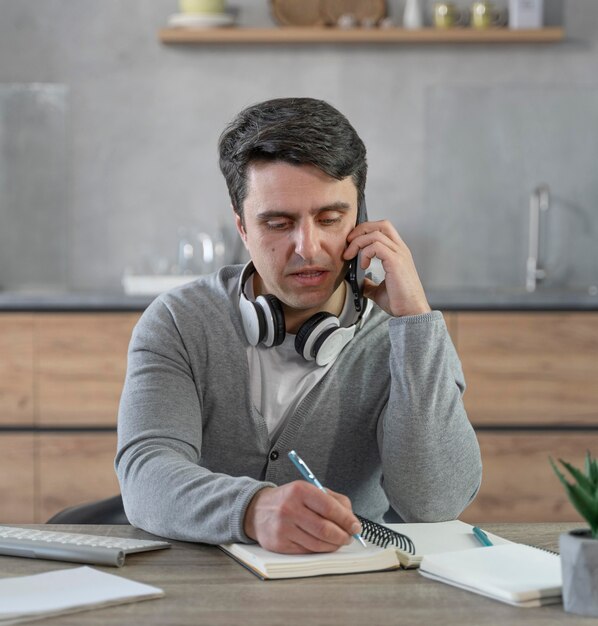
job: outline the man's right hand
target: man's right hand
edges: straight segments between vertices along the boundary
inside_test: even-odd
[[[295,481],[279,487],[268,487],[261,490],[253,497],[246,511],[244,522],[245,533],[266,549],[275,552],[292,554],[322,552],[331,552],[354,541],[352,535],[361,531],[361,525],[353,513],[350,500],[345,496],[329,490],[323,492],[305,481]]]

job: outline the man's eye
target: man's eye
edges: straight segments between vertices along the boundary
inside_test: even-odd
[[[273,220],[265,222],[266,228],[270,230],[281,230],[285,229],[288,225],[288,221],[271,221]]]
[[[337,217],[324,217],[320,218],[320,222],[324,225],[332,225],[337,223],[341,221],[341,217],[339,216],[335,216]]]

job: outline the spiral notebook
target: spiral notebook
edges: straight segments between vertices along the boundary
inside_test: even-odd
[[[356,542],[330,553],[293,555],[274,553],[266,550],[255,544],[223,544],[218,547],[262,579],[296,578],[335,574],[359,573],[417,567],[425,554],[479,548],[479,544],[472,531],[472,526],[458,520],[434,523],[400,524],[381,525],[359,516],[362,526],[362,535],[368,544],[366,549]],[[497,536],[488,534],[496,545],[510,542]]]

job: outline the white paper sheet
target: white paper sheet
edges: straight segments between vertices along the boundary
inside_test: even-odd
[[[50,616],[147,599],[160,597],[165,594],[161,589],[88,567],[77,567],[27,576],[0,579],[0,625],[14,624]]]

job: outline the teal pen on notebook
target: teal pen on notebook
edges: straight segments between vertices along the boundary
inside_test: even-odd
[[[288,454],[289,458],[304,478],[326,494],[326,490],[306,464],[293,449]],[[367,548],[367,544],[359,533],[352,535],[362,546]]]
[[[473,527],[472,530],[474,534],[479,541],[483,546],[488,547],[493,546],[493,544],[485,532],[478,527]]]

